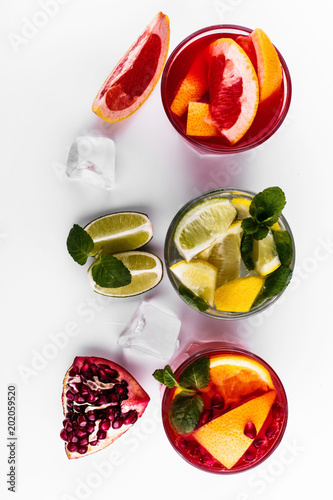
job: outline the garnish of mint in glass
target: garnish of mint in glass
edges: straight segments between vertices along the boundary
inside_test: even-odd
[[[171,403],[169,410],[169,419],[170,423],[175,430],[183,434],[187,434],[193,431],[198,424],[204,405],[202,398],[200,394],[200,390],[208,386],[210,379],[210,361],[209,356],[203,356],[188,365],[179,376],[178,381],[170,366],[166,365],[164,369],[157,369],[153,374],[154,378],[162,384],[171,389],[176,388],[181,390],[174,398]]]
[[[254,304],[255,305],[282,292],[287,286],[291,279],[292,271],[289,267],[292,261],[293,253],[292,239],[288,231],[274,228],[273,227],[278,221],[281,215],[286,202],[285,194],[280,188],[275,186],[266,189],[256,195],[251,202],[249,209],[250,216],[242,221],[242,227],[244,231],[241,243],[241,253],[243,262],[249,271],[253,270],[255,266],[253,259],[253,252],[254,240],[263,240],[271,230],[276,249],[281,265],[267,276],[263,287]]]
[[[92,257],[97,261],[92,268],[92,276],[96,284],[105,288],[116,288],[128,285],[131,281],[131,274],[128,268],[118,259],[112,255],[101,255],[101,250],[93,254],[94,242],[90,235],[82,227],[75,223],[70,231],[67,240],[67,249],[72,258],[79,264],[82,266],[86,263],[89,257]]]

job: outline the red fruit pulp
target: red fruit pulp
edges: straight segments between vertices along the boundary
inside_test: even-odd
[[[260,360],[269,372],[276,392],[276,398],[263,425],[258,433],[250,421],[244,429],[244,434],[253,439],[252,443],[237,463],[230,469],[226,468],[192,437],[192,433],[182,435],[173,428],[170,423],[168,413],[176,389],[165,389],[162,404],[162,412],[163,424],[168,438],[175,449],[187,462],[198,468],[211,473],[232,473],[244,471],[260,463],[273,451],[280,441],[285,430],[287,419],[287,399],[281,382],[270,366]],[[204,403],[199,422],[196,429],[210,421],[246,402],[263,394],[262,390],[257,390],[238,401],[225,406],[216,386],[212,385],[208,390],[200,394]],[[177,380],[181,373],[193,360],[194,356],[192,356],[184,362],[180,366],[175,372]],[[209,352],[214,356],[234,354],[236,352],[226,349],[220,352],[217,348]],[[208,350],[201,354],[209,354]],[[260,359],[254,356],[257,361]]]
[[[194,60],[199,57],[205,57],[202,55],[208,53],[207,48],[211,43],[220,38],[231,38],[237,41],[238,35],[234,33],[223,32],[206,35],[198,39],[187,45],[177,54],[169,67],[165,83],[165,104],[169,109],[181,82],[185,77]],[[282,83],[280,91],[275,94],[265,102],[259,104],[258,110],[253,122],[246,134],[233,147],[224,137],[195,137],[196,142],[205,146],[212,146],[217,149],[220,147],[224,149],[228,146],[231,150],[237,146],[245,147],[248,144],[252,143],[257,137],[265,135],[272,127],[278,119],[282,108],[284,95],[284,87]],[[186,131],[187,112],[182,117],[178,117],[172,113],[172,119],[184,135]],[[242,47],[248,54],[252,60],[250,43],[246,51],[245,49],[245,41],[242,39]],[[209,95],[205,94],[201,100],[203,102],[209,102]]]

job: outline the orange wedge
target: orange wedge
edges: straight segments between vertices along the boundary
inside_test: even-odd
[[[194,102],[190,102],[188,106],[187,126],[186,131],[187,135],[192,136],[211,137],[220,135],[214,124],[211,122],[211,118],[208,103]]]
[[[260,102],[265,100],[280,89],[282,81],[282,68],[278,54],[273,44],[263,30],[256,28],[250,35],[255,49],[257,60],[257,65],[260,95]]]
[[[253,422],[258,433],[263,425],[268,415],[276,396],[275,390],[272,390],[259,397],[255,398],[209,422],[192,433],[193,437],[217,460],[228,469],[231,469],[240,459],[254,440],[248,437],[244,434],[244,428],[248,422]]]
[[[227,38],[221,38],[211,44],[210,49],[211,53],[209,79],[210,110],[213,121],[220,133],[226,137],[232,145],[242,138],[251,125],[255,117],[257,111],[259,100],[259,86],[256,72],[250,59],[243,49],[232,39]]]
[[[234,279],[217,288],[215,292],[215,305],[217,310],[229,312],[248,312],[252,306],[261,289],[265,282],[265,278],[253,275]]]
[[[206,52],[204,51],[202,55],[197,57],[192,64],[185,78],[181,83],[179,88],[170,107],[171,111],[178,116],[182,116],[187,111],[189,103],[198,101],[206,92],[208,88],[207,67]]]
[[[225,407],[232,403],[238,403],[246,397],[250,396],[258,391],[265,392],[273,389],[273,382],[267,369],[257,361],[242,355],[226,355],[213,357],[210,366],[210,383],[216,386],[217,390],[223,397],[225,402]]]

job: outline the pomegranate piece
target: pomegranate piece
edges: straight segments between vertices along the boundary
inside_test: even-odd
[[[119,365],[106,359],[94,357],[76,357],[72,365],[66,373],[63,384],[62,402],[65,418],[60,436],[65,442],[65,450],[69,459],[79,458],[98,451],[111,444],[131,427],[141,417],[147,406],[150,399],[148,395],[129,372]]]

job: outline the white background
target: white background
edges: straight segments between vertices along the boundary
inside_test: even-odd
[[[332,355],[331,296],[333,242],[331,217],[332,167],[332,110],[330,1],[250,0],[155,0],[117,2],[113,0],[54,0],[54,13],[46,15],[39,0],[15,0],[2,3],[1,64],[1,164],[0,168],[1,332],[2,340],[0,406],[1,498],[13,498],[7,490],[7,385],[17,386],[17,499],[58,500],[113,498],[159,500],[178,498],[238,500],[331,497],[332,418]],[[85,271],[67,255],[66,238],[74,222],[83,225],[98,216],[117,210],[136,210],[148,213],[155,230],[149,249],[163,258],[164,238],[171,218],[185,202],[204,191],[222,186],[232,186],[257,192],[271,185],[278,185],[286,192],[287,204],[284,213],[294,233],[297,251],[295,276],[282,299],[266,313],[247,321],[224,322],[207,318],[189,309],[175,294],[165,274],[162,283],[150,293],[133,299],[101,299],[90,289]],[[107,125],[91,112],[91,103],[110,70],[160,9],[169,16],[171,28],[170,52],[186,35],[202,27],[225,22],[265,30],[286,59],[293,81],[292,106],[283,127],[266,144],[250,153],[222,158],[198,156],[180,140],[165,117],[160,98],[160,83],[140,110],[122,123]],[[151,357],[134,355],[117,348],[117,337],[143,299],[176,313],[182,322],[180,352],[193,340],[226,339],[240,343],[268,361],[281,377],[287,391],[290,408],[289,422],[282,444],[263,465],[244,474],[222,477],[197,471],[181,460],[168,443],[161,425],[159,388],[151,373],[165,364]],[[61,392],[63,376],[77,354],[108,356],[130,370],[150,395],[151,401],[142,419],[124,436],[102,452],[77,460],[68,461],[59,434],[62,424]],[[110,192],[60,178],[59,171],[75,136],[88,133],[111,136],[116,144],[116,187]],[[51,336],[61,332],[67,334],[68,346],[56,348]],[[38,25],[29,38],[12,40],[21,35],[28,21]],[[68,336],[74,326],[76,335]]]

